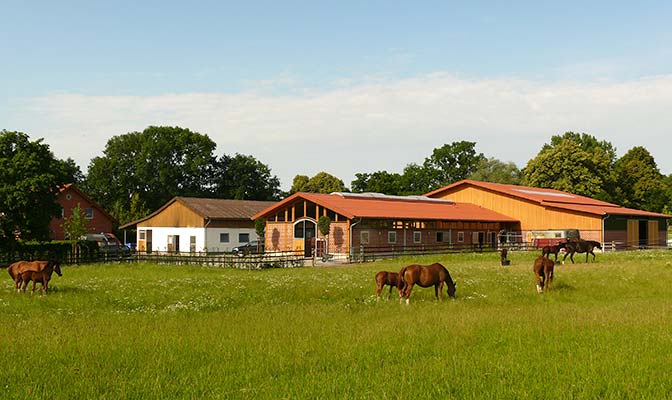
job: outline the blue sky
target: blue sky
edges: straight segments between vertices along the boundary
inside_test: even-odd
[[[552,136],[568,131],[585,132],[613,143],[620,155],[638,144],[650,150],[664,174],[672,173],[672,157],[667,156],[672,128],[672,2],[464,2],[326,1],[322,2],[128,1],[0,1],[0,129],[24,131],[34,139],[43,138],[59,158],[72,157],[85,171],[91,158],[101,155],[108,138],[152,125],[178,125],[209,135],[218,145],[219,154],[250,153],[269,166],[288,189],[295,174],[313,175],[323,170],[342,178],[348,187],[356,172],[399,171],[410,162],[420,163],[438,146],[460,140],[474,140],[480,153],[523,167]],[[326,159],[316,148],[326,149],[336,156]]]

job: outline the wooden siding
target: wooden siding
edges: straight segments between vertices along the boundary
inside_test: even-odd
[[[441,197],[458,202],[472,203],[519,220],[523,231],[534,230],[563,229],[570,229],[575,228],[581,230],[601,231],[601,217],[546,208],[529,201],[472,187],[455,188],[455,191],[443,193]]]
[[[297,251],[302,252],[304,249],[304,239],[294,239],[294,223],[289,221],[281,222],[267,221],[266,229],[265,244],[266,251]],[[333,222],[330,225],[330,232],[328,240],[329,244],[329,254],[347,254],[349,247],[349,222],[345,221]],[[317,234],[318,239],[325,239],[318,231]]]
[[[194,212],[179,202],[172,202],[166,209],[154,216],[138,224],[137,228],[162,227],[186,227],[190,228],[197,227],[204,227],[205,223],[204,218]]]

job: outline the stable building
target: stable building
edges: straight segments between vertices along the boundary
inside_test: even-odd
[[[387,251],[422,246],[497,246],[497,233],[503,229],[514,229],[520,223],[515,219],[477,205],[457,202],[446,199],[435,199],[422,196],[392,196],[375,193],[336,193],[328,194],[306,193],[296,193],[256,214],[251,219],[262,218],[266,219],[265,250],[276,252],[299,252],[308,257],[322,244],[331,256],[346,257],[366,247]],[[317,222],[323,215],[331,220],[329,234],[324,236],[318,231]]]
[[[78,207],[86,223],[87,233],[110,233],[118,222],[101,206],[82,191],[74,184],[67,184],[59,189],[56,199],[61,208],[61,215],[51,220],[49,226],[51,240],[79,239],[77,238],[67,238],[66,233],[63,228],[63,224],[67,218],[71,218],[74,210]]]
[[[611,248],[629,249],[662,247],[667,245],[667,221],[671,215],[626,208],[610,203],[558,190],[467,180],[462,180],[426,194],[427,197],[452,200],[477,205],[520,221],[520,225],[517,231],[503,231],[499,239],[515,238],[519,241],[535,243],[541,238],[555,237],[561,239],[568,232],[578,230],[581,238],[598,241]]]
[[[254,221],[251,217],[260,211],[276,203],[267,201],[234,200],[203,198],[175,197],[149,216],[122,226],[119,229],[135,228],[137,232],[137,250],[143,252],[168,252],[172,253],[183,252],[206,252],[210,253],[229,252],[235,247],[246,244],[257,238]]]

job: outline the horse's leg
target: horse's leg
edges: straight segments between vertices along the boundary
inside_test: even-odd
[[[37,280],[35,280],[33,279],[32,289],[31,294],[34,294],[36,288]]]
[[[376,282],[376,292],[377,300],[380,300],[381,293],[383,286],[380,282]]]
[[[409,284],[408,284],[405,291],[406,303],[407,305],[410,304],[410,295],[414,285],[415,284],[411,283]]]
[[[389,288],[388,297],[388,301],[391,297],[391,293],[394,287],[395,286],[390,283]]]
[[[440,300],[443,301],[443,295],[444,281],[441,281],[439,285],[439,290]]]
[[[546,277],[546,282],[547,290],[550,290],[552,285],[553,278],[553,274],[554,274],[553,270],[551,270],[546,273],[547,279]]]

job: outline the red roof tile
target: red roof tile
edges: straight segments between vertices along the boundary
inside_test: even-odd
[[[350,219],[357,218],[397,219],[468,221],[516,222],[517,220],[473,204],[457,203],[451,201],[427,198],[422,196],[388,196],[376,194],[363,194],[341,193],[324,194],[308,193],[296,193],[291,196],[253,216],[253,219],[270,215],[290,204],[301,199],[307,200],[329,209]]]

